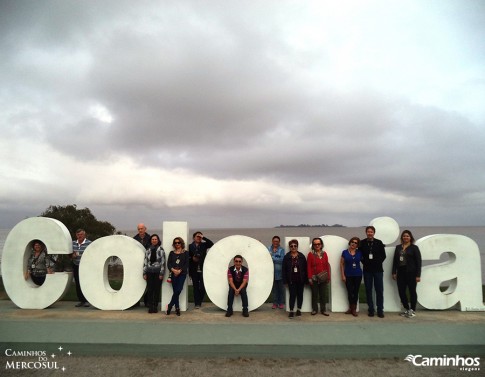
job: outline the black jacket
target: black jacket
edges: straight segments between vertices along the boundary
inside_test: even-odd
[[[420,277],[421,275],[422,260],[420,251],[417,245],[412,244],[407,248],[405,253],[406,263],[406,274],[409,276]],[[397,245],[395,249],[392,270],[392,274],[396,274],[399,268],[399,257],[402,249],[402,245]]]
[[[292,261],[291,252],[289,252],[283,257],[283,262],[282,275],[284,284],[289,284],[291,280],[292,268]],[[306,284],[308,280],[307,275],[307,264],[305,256],[300,252],[298,252],[298,271],[300,274],[301,283]]]
[[[382,264],[386,257],[385,247],[381,240],[374,238],[372,242],[368,242],[368,240],[364,239],[360,242],[359,249],[362,253],[362,257],[363,269],[364,272],[383,272]],[[369,256],[372,252],[373,257],[371,260]]]

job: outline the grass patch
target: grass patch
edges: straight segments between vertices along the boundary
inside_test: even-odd
[[[61,301],[78,301],[75,286],[73,282],[66,294]],[[109,278],[110,285],[113,289],[118,290],[121,288],[123,281],[117,278]],[[359,303],[367,303],[366,294],[364,285],[362,284],[359,291]],[[5,291],[3,283],[3,280],[0,276],[0,300],[5,300],[9,299]],[[188,285],[188,301],[192,303],[194,302],[193,295],[193,289],[192,285]],[[485,285],[482,285],[482,302],[485,302]],[[265,302],[268,303],[272,303],[272,295],[270,294]],[[203,302],[211,302],[206,294]],[[440,288],[442,292],[444,290]]]

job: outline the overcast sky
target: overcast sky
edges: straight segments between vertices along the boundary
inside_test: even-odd
[[[99,219],[109,221],[119,229],[134,229],[140,220],[152,229],[161,227],[162,221],[184,220],[192,227],[269,227],[281,224],[324,224],[364,225],[377,216],[392,216],[402,225],[485,225],[485,2],[480,0],[352,1],[32,1],[6,0],[0,1],[0,228],[10,228],[26,217],[37,216],[50,205],[77,204],[79,208],[89,207]]]

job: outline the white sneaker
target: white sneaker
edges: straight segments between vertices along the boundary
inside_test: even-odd
[[[415,312],[411,309],[409,309],[406,316],[407,318],[411,318],[416,316]]]
[[[400,313],[400,316],[405,317],[409,316],[408,315],[408,310],[403,311],[405,312]]]

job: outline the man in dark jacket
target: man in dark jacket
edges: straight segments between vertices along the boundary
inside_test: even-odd
[[[368,306],[368,316],[373,317],[375,314],[375,309],[373,299],[373,287],[375,290],[376,298],[377,314],[379,318],[384,318],[384,304],[383,293],[384,289],[383,284],[383,263],[386,258],[385,247],[383,243],[378,239],[374,238],[375,232],[375,227],[371,226],[366,226],[366,236],[368,237],[360,242],[359,249],[362,253],[363,272]]]
[[[193,242],[189,246],[189,254],[190,258],[189,263],[189,272],[193,285],[194,302],[196,310],[200,308],[206,292],[203,280],[203,266],[208,250],[214,245],[212,241],[205,237],[204,237],[202,233],[198,231],[193,234]]]

